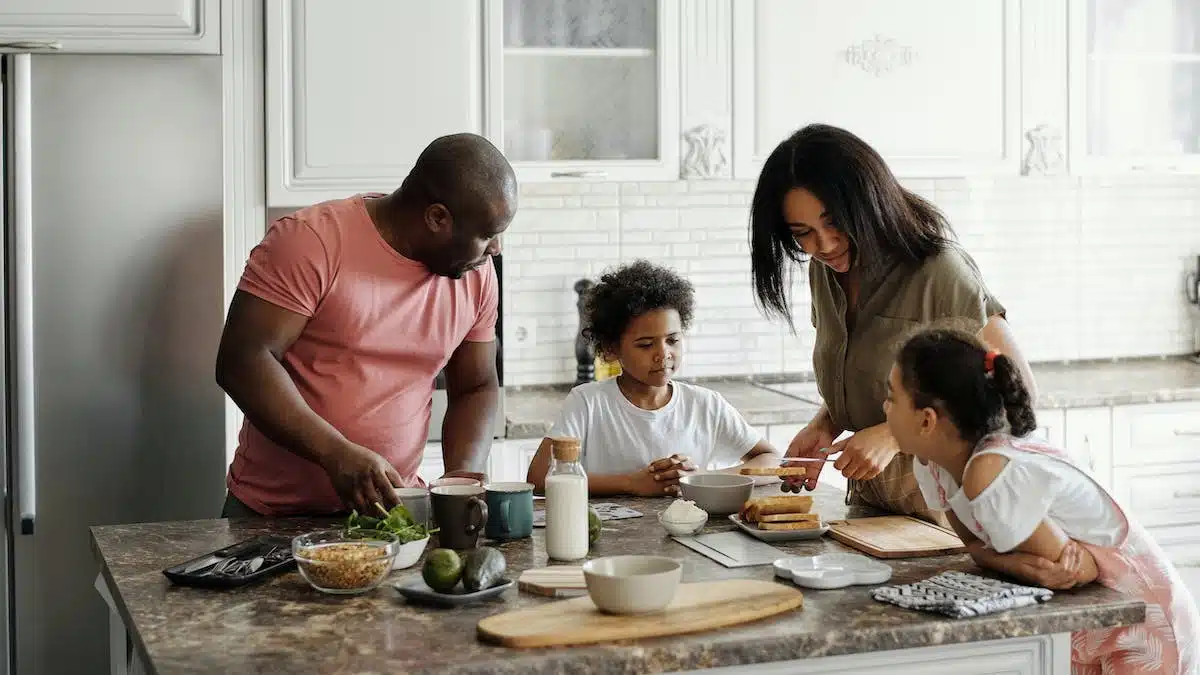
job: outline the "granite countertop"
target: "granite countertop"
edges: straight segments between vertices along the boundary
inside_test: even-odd
[[[1038,408],[1068,408],[1200,400],[1200,364],[1184,358],[1157,358],[1120,361],[1033,364],[1033,368],[1038,385]],[[821,400],[811,379],[800,376],[789,378],[724,379],[696,380],[700,384],[720,392],[753,425],[806,424],[818,410]],[[548,432],[571,385],[507,389],[505,399],[508,438],[541,438]]]
[[[871,600],[868,586],[826,591],[804,591],[804,608],[754,623],[684,636],[569,649],[515,650],[479,642],[474,634],[478,620],[493,614],[552,601],[511,589],[495,600],[451,611],[407,604],[388,584],[418,577],[420,566],[394,572],[380,588],[364,596],[328,596],[315,591],[294,571],[242,589],[215,591],[172,586],[160,569],[263,532],[294,534],[327,524],[320,521],[258,519],[197,521],[92,527],[93,544],[106,580],[139,654],[153,673],[352,673],[413,672],[470,673],[653,672],[706,668],[1046,634],[1143,622],[1145,605],[1097,585],[1059,594],[1041,606],[967,620],[957,620],[901,608]],[[645,517],[607,522],[593,556],[634,553],[666,555],[684,561],[684,582],[738,578],[773,579],[771,566],[728,569],[669,539],[654,518],[668,502],[650,499],[612,499],[642,511]],[[910,583],[949,569],[979,572],[967,555],[888,561],[895,568],[892,583]],[[548,563],[541,529],[533,537],[497,546],[507,558],[510,577]],[[840,490],[818,487],[814,507],[826,520],[874,514],[845,504]],[[788,554],[807,555],[846,549],[828,537],[815,541],[775,545]],[[707,532],[733,528],[728,521],[713,519]],[[777,488],[763,487],[757,490],[777,494]]]

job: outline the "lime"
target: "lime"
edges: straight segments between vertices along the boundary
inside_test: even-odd
[[[453,550],[440,548],[430,552],[425,561],[422,571],[422,576],[426,584],[435,591],[443,593],[450,592],[459,582],[463,569],[463,564],[458,554]]]
[[[600,536],[602,524],[598,514],[595,510],[589,507],[588,516],[589,544],[589,548],[597,542]]]

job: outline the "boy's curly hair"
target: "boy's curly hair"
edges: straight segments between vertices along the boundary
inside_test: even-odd
[[[615,352],[628,325],[635,318],[647,312],[662,309],[677,310],[684,330],[689,326],[693,316],[694,302],[694,290],[692,284],[670,269],[655,265],[645,260],[638,260],[605,273],[586,296],[584,312],[585,327],[583,334],[601,352]]]

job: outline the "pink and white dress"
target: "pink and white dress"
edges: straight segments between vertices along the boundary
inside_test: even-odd
[[[1072,674],[1097,675],[1145,673],[1199,675],[1200,611],[1163,551],[1140,525],[1130,520],[1115,499],[1062,450],[1037,440],[994,434],[981,441],[972,457],[987,453],[1004,455],[1009,461],[992,483],[973,500],[968,500],[948,472],[937,465],[914,460],[914,473],[930,508],[949,510],[986,545],[1005,554],[1027,539],[1044,519],[1056,523],[1069,537],[1081,543],[1095,557],[1100,584],[1146,602],[1146,621],[1139,625],[1075,632],[1072,637]]]

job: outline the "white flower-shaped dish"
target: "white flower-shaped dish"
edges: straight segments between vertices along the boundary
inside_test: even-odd
[[[831,553],[816,556],[783,558],[775,561],[773,565],[776,577],[792,580],[796,585],[816,589],[830,589],[856,585],[882,584],[889,580],[892,574],[892,568],[888,565],[861,555],[845,553]]]

